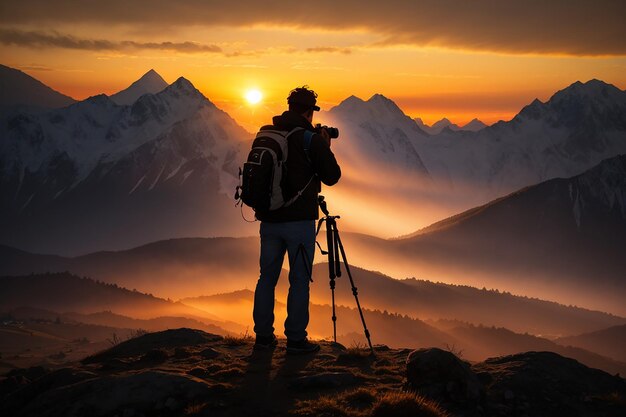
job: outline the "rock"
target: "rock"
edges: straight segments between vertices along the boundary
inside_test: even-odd
[[[357,384],[361,380],[353,374],[349,372],[329,372],[327,373],[321,373],[313,375],[302,376],[295,379],[290,385],[292,388],[303,389],[312,389],[335,388],[348,386]]]
[[[187,348],[181,347],[176,347],[174,351],[174,357],[178,359],[185,359],[190,357],[191,356],[191,352]]]
[[[212,348],[209,347],[204,349],[200,352],[200,356],[204,358],[205,359],[212,359],[217,357],[221,354],[216,350]]]
[[[207,377],[209,373],[208,373],[206,369],[198,367],[196,367],[186,372],[189,374],[199,378],[203,378]]]
[[[122,416],[125,409],[133,409],[136,415],[154,415],[158,405],[169,410],[181,408],[178,398],[186,398],[190,401],[209,398],[213,395],[210,387],[202,381],[190,376],[159,371],[147,371],[131,374],[104,376],[61,387],[53,386],[44,392],[23,402],[11,404],[8,415],[14,415],[19,411],[19,415],[26,416],[50,417],[55,416],[80,416],[87,415],[91,417],[110,416],[117,414]],[[80,403],[76,403],[76,399],[80,399]]]
[[[471,367],[477,372],[485,372],[491,374],[491,381],[487,386],[487,401],[493,405],[504,401],[514,409],[523,410],[525,414],[536,416],[571,415],[592,415],[621,416],[625,415],[622,399],[626,398],[626,382],[621,378],[596,369],[589,368],[576,361],[551,352],[528,352],[488,359]],[[601,398],[614,398],[614,401],[600,401]]]
[[[175,398],[169,397],[165,402],[165,407],[173,411],[177,409],[178,407],[178,403]]]
[[[160,363],[165,362],[169,357],[168,353],[163,349],[152,349],[149,351],[140,358],[140,362],[151,363],[149,364]]]
[[[445,400],[460,404],[469,403],[478,404],[484,396],[484,388],[477,377],[466,363],[462,361],[450,352],[436,348],[414,350],[407,356],[406,367],[408,387],[437,401]]]

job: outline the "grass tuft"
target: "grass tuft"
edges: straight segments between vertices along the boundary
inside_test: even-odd
[[[438,404],[412,392],[406,392],[401,391],[397,392],[387,392],[379,397],[373,406],[371,414],[372,417],[399,417],[403,416],[426,417],[447,417],[448,415],[445,411],[440,408]]]

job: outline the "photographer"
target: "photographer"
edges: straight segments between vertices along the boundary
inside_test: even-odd
[[[288,136],[288,155],[284,183],[285,189],[293,193],[303,192],[291,205],[277,209],[257,212],[256,217],[261,221],[260,230],[261,245],[260,256],[260,276],[256,286],[253,313],[256,337],[255,349],[271,348],[277,344],[274,332],[274,309],[275,289],[282,267],[285,253],[287,252],[290,266],[289,279],[290,286],[287,302],[287,318],[285,322],[285,331],[288,353],[305,353],[318,351],[320,346],[307,340],[307,327],[309,320],[309,273],[312,269],[315,244],[315,221],[319,218],[317,197],[321,189],[321,183],[331,186],[338,182],[341,175],[340,168],[331,149],[331,134],[336,137],[337,129],[313,128],[313,112],[321,110],[316,104],[317,94],[305,86],[292,90],[288,98],[289,110],[273,118],[273,125],[264,126],[260,130],[272,130],[291,131],[295,128],[303,128]]]

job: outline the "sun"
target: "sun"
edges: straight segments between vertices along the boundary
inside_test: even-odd
[[[245,98],[249,104],[253,105],[257,104],[262,100],[263,96],[261,92],[257,89],[252,89],[245,92]]]

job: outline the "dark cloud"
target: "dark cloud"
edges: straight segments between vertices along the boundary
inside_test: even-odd
[[[320,46],[322,47],[316,47],[306,48],[305,51],[311,53],[332,53],[351,54],[352,52],[353,51],[349,48],[331,47],[324,46]]]
[[[30,31],[24,31],[5,29],[0,29],[0,43],[7,45],[14,45],[35,48],[57,47],[60,48],[84,50],[99,51],[110,50],[117,51],[127,49],[166,50],[187,53],[217,53],[222,52],[220,47],[213,45],[207,45],[190,42],[152,42],[118,41],[81,39],[68,35],[51,32],[50,33]]]
[[[383,2],[356,0],[318,0],[314,3],[267,0],[220,1],[216,0],[109,0],[105,2],[82,0],[21,0],[13,2],[3,2],[0,6],[0,23],[7,25],[48,25],[84,23],[109,25],[122,24],[153,29],[178,26],[203,25],[249,26],[255,24],[266,24],[297,28],[318,28],[342,31],[365,30],[377,33],[381,38],[379,45],[401,44],[424,45],[515,53],[560,53],[576,55],[626,55],[626,2],[621,0],[388,0]]]

